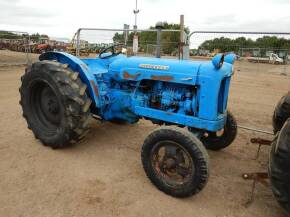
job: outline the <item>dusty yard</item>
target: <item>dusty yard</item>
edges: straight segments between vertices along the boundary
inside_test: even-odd
[[[32,53],[27,54],[19,52],[12,51],[6,50],[0,50],[0,67],[6,66],[17,65],[21,65],[25,64],[29,61],[35,62],[38,58],[39,54],[30,54]]]
[[[146,177],[141,165],[140,154],[141,145],[147,134],[156,126],[147,121],[141,121],[137,124],[120,126],[107,123],[99,123],[92,120],[92,130],[83,142],[73,147],[62,150],[53,150],[43,146],[33,136],[22,117],[22,112],[18,103],[19,99],[18,89],[20,85],[20,77],[24,71],[24,66],[12,67],[1,66],[0,71],[0,113],[1,117],[0,140],[0,216],[7,217],[38,217],[129,216],[152,216],[228,217],[282,217],[283,213],[273,197],[270,189],[258,184],[254,201],[247,209],[244,205],[250,196],[251,182],[242,179],[241,174],[245,172],[266,171],[269,147],[263,147],[259,160],[254,160],[256,153],[257,147],[249,143],[250,138],[256,136],[270,137],[239,129],[238,139],[228,148],[219,152],[209,152],[211,163],[211,176],[208,184],[201,193],[193,197],[185,199],[177,199],[166,195],[155,188]],[[240,124],[271,130],[271,117],[275,105],[282,95],[290,89],[290,76],[280,75],[280,71],[275,71],[272,66],[265,64],[256,70],[254,65],[238,63],[232,83],[229,106]]]

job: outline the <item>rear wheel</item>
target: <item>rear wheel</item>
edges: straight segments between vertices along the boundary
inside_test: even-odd
[[[276,136],[272,143],[272,147],[270,155],[269,168],[269,175],[271,183],[271,187],[274,195],[277,200],[281,206],[285,209],[289,216],[290,214],[290,169],[289,171],[290,165],[290,119],[288,119],[282,127],[280,132],[276,134]]]
[[[148,177],[157,188],[165,193],[175,197],[187,197],[197,193],[203,189],[207,182],[209,174],[209,162],[207,153],[201,142],[193,135],[188,131],[175,127],[162,127],[153,131],[146,139],[143,144],[141,157],[144,169]]]
[[[128,122],[124,120],[120,119],[113,119],[109,121],[113,124],[120,125],[126,125]]]
[[[75,143],[83,138],[88,131],[90,118],[90,110],[89,110],[91,102],[86,93],[86,85],[82,83],[78,77],[78,73],[74,72],[67,67],[67,65],[63,65],[57,62],[47,61],[39,61],[41,62],[34,63],[31,68],[27,69],[25,73],[21,78],[22,82],[20,89],[21,98],[20,102],[23,112],[23,117],[27,120],[28,128],[32,130],[36,138],[41,140],[42,143],[53,148],[61,148]]]

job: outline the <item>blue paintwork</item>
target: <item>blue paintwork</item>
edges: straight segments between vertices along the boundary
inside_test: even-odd
[[[227,54],[224,58],[224,61],[228,63],[233,64],[237,57],[236,54],[232,53]]]
[[[40,55],[39,58],[40,61],[45,60],[55,60],[61,63],[68,64],[71,69],[78,72],[81,79],[84,83],[88,85],[88,90],[90,95],[96,106],[97,107],[99,107],[100,103],[100,99],[99,98],[96,94],[93,87],[92,87],[91,83],[97,84],[97,82],[95,78],[91,72],[91,70],[83,61],[76,57],[67,53],[57,52],[47,52]]]
[[[218,69],[223,65],[224,59],[224,54],[218,54],[214,56],[212,60],[212,62],[215,68]]]
[[[145,118],[150,120],[154,123],[160,123],[175,124],[210,131],[217,131],[223,128],[226,118],[228,95],[231,77],[233,73],[233,63],[235,59],[234,55],[229,55],[218,54],[210,61],[199,61],[177,60],[142,57],[128,57],[120,55],[104,59],[95,58],[81,59],[66,53],[56,52],[48,52],[40,56],[40,60],[54,60],[68,65],[73,71],[78,71],[81,79],[88,87],[88,92],[93,102],[91,111],[105,120],[121,119],[132,123],[136,122],[141,118]]]

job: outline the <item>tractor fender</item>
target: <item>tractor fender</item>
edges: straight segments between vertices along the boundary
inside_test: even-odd
[[[62,52],[47,52],[40,55],[39,58],[40,61],[47,60],[53,60],[59,62],[63,64],[67,64],[70,69],[79,73],[79,76],[82,81],[82,82],[86,84],[89,92],[89,94],[96,108],[100,108],[100,101],[98,84],[95,78],[88,67],[87,66],[82,60],[70,54]]]

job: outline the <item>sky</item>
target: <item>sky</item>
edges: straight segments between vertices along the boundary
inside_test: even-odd
[[[180,14],[184,14],[185,18],[185,24],[191,31],[198,30],[254,31],[269,31],[290,32],[290,0],[245,0],[241,1],[225,0],[220,0],[216,1],[210,0],[138,0],[138,8],[140,9],[137,22],[138,28],[147,28],[159,21],[166,21],[170,23],[178,23]],[[125,23],[132,27],[134,23],[134,17],[133,10],[135,7],[135,0],[77,0],[52,0],[48,1],[36,0],[0,0],[0,30],[14,30],[35,33],[47,34],[54,37],[71,38],[78,28],[82,27],[101,28],[122,28]]]

